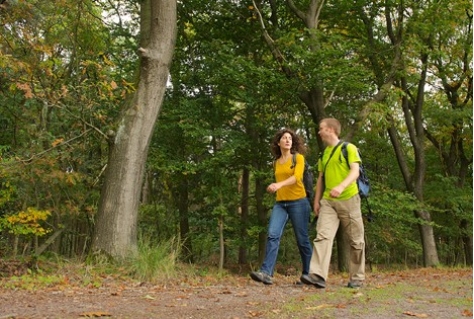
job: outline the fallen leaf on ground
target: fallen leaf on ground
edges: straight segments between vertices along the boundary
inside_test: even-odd
[[[246,303],[248,304],[246,305],[255,306],[260,304],[260,302],[258,302],[250,301]]]
[[[328,308],[335,307],[335,305],[331,304],[322,304],[314,307],[310,307],[304,308],[307,310],[315,310],[319,309]]]
[[[428,315],[423,313],[424,314],[418,314],[407,311],[403,313],[403,314],[416,317],[419,318],[428,318]]]
[[[249,311],[249,315],[252,317],[259,317],[263,316],[263,312],[255,311]]]
[[[464,316],[469,317],[473,317],[473,312],[470,310],[464,310],[462,314]]]
[[[80,314],[81,317],[109,317],[113,316],[109,313],[103,312],[97,311],[99,312],[89,312]]]

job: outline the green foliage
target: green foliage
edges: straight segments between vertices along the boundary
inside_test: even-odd
[[[410,194],[381,186],[377,184],[373,186],[372,193],[368,200],[375,218],[373,222],[365,222],[367,258],[368,262],[375,264],[405,264],[410,265],[419,263],[421,260],[422,247],[419,240],[418,225],[424,222],[415,217],[414,211],[424,209],[416,199]],[[367,213],[367,208],[363,202],[362,212]]]
[[[315,110],[309,110],[300,98],[316,86],[323,88],[318,98],[324,101],[324,113],[341,119],[345,134],[365,109],[364,122],[352,139],[361,149],[374,189],[369,200],[376,217],[375,222],[366,224],[368,255],[372,263],[418,264],[421,259],[421,241],[418,234],[419,221],[413,212],[420,209],[430,211],[442,262],[455,263],[463,261],[463,240],[472,238],[472,148],[472,98],[470,94],[472,71],[472,25],[464,9],[470,4],[464,0],[433,2],[421,8],[418,2],[337,2],[324,4],[317,29],[308,29],[284,2],[260,3],[264,19],[275,18],[263,21],[282,57],[277,61],[261,38],[261,24],[252,8],[240,2],[218,1],[212,2],[186,1],[179,6],[178,39],[168,90],[150,147],[147,163],[147,195],[140,210],[138,235],[143,238],[153,238],[153,243],[142,244],[143,267],[149,278],[153,278],[160,262],[153,259],[154,245],[183,235],[181,246],[192,252],[195,262],[215,264],[219,253],[218,221],[223,219],[226,262],[235,263],[242,247],[247,253],[249,262],[257,260],[258,236],[266,231],[266,218],[275,198],[264,191],[272,177],[269,142],[274,132],[282,127],[290,127],[303,134],[309,147],[308,160],[313,166],[317,160],[317,124],[312,121]],[[116,127],[121,105],[135,89],[139,18],[137,2],[96,2],[86,1],[37,2],[12,1],[0,15],[3,44],[0,48],[0,159],[0,247],[12,247],[11,231],[23,235],[25,247],[32,234],[44,234],[36,225],[17,215],[30,207],[53,214],[45,220],[38,219],[40,226],[47,222],[49,229],[68,228],[50,249],[61,255],[74,256],[82,255],[90,242],[108,150],[106,132]],[[387,129],[394,127],[410,176],[418,163],[400,100],[406,99],[410,106],[418,99],[419,57],[427,53],[428,78],[421,111],[426,138],[423,142],[426,164],[422,204],[404,191],[413,181],[413,176],[403,177]],[[403,55],[396,66],[391,65],[396,51],[388,39],[385,10],[397,21],[399,9],[406,13],[404,22],[394,24],[394,33],[404,36],[398,49]],[[281,262],[294,265],[299,263],[292,234],[288,232],[282,240]],[[397,86],[384,87],[384,82],[393,76],[397,85],[402,76],[410,89],[406,92]],[[249,189],[245,194],[241,185],[244,169],[249,172]],[[85,280],[95,287],[101,284],[91,273]],[[116,12],[131,18],[116,20],[111,16]],[[159,251],[163,260],[169,259],[171,252]],[[385,99],[374,101],[377,93],[386,93]],[[307,2],[301,2],[298,9],[306,10]],[[244,204],[248,214],[246,219],[241,215]],[[17,216],[14,225],[7,216]],[[292,73],[280,72],[287,66]],[[400,68],[394,75],[392,67]]]

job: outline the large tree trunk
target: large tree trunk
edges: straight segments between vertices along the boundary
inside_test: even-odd
[[[412,93],[408,87],[406,79],[402,77],[399,82],[400,88],[407,93],[401,100],[401,104],[407,129],[413,149],[415,160],[415,166],[413,174],[411,174],[404,156],[398,136],[393,128],[388,130],[402,174],[408,191],[412,192],[421,204],[424,200],[423,196],[424,182],[426,168],[424,144],[425,138],[423,124],[422,110],[424,103],[424,91],[426,83],[427,67],[427,55],[423,54],[420,58],[422,68],[417,88],[416,95]],[[435,266],[439,264],[439,260],[436,245],[433,227],[431,224],[431,216],[429,212],[425,211],[416,211],[415,216],[421,219],[423,223],[419,225],[422,247],[423,245],[423,260],[425,266]],[[416,99],[411,97],[416,96]]]
[[[117,131],[111,136],[109,141],[110,149],[107,167],[99,205],[92,247],[93,251],[101,251],[115,258],[121,258],[136,250],[137,242],[137,220],[143,174],[145,163],[147,157],[149,144],[165,92],[176,39],[176,0],[144,0],[141,6],[141,23],[140,72],[137,90],[130,101],[125,106],[125,111],[117,127]]]

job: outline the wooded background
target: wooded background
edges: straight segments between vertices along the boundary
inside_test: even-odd
[[[472,190],[472,2],[467,0],[305,1],[154,0],[62,1],[5,0],[0,3],[0,256],[53,255],[82,259],[99,249],[114,257],[122,257],[142,243],[156,244],[178,241],[181,260],[201,264],[246,264],[257,265],[263,256],[268,216],[275,198],[264,190],[273,179],[270,139],[279,128],[290,127],[304,138],[308,147],[307,160],[313,167],[323,146],[317,135],[317,124],[322,117],[337,117],[343,125],[342,138],[359,146],[373,188],[368,202],[376,220],[366,223],[367,259],[372,265],[472,265]],[[289,225],[281,244],[279,263],[299,267],[299,257]],[[132,117],[143,120],[142,128],[150,130],[150,137],[130,132],[127,155],[118,147],[123,129]],[[143,77],[154,66],[167,76],[159,84]],[[154,104],[140,103],[140,89],[157,93]],[[131,194],[111,191],[113,186],[127,187],[139,197],[135,202]],[[142,104],[151,108],[152,117],[143,112]],[[166,63],[166,54],[173,54],[172,64]],[[135,145],[141,152],[131,157]]]

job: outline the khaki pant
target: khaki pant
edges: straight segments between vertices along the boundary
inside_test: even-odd
[[[342,230],[348,238],[350,245],[350,262],[349,267],[350,281],[360,281],[365,280],[365,253],[364,226],[361,211],[360,198],[358,194],[349,199],[342,201],[322,199],[316,230],[317,234],[313,242],[313,251],[310,266],[309,274],[316,274],[327,280],[334,238],[340,224],[342,226]]]

